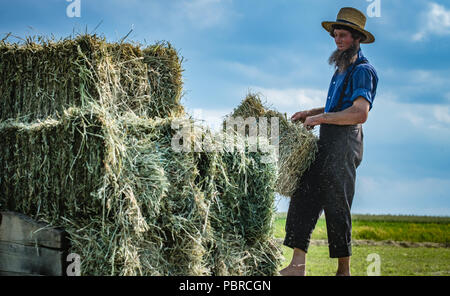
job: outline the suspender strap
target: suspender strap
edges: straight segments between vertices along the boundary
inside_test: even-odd
[[[347,72],[347,73],[344,80],[343,86],[338,103],[333,109],[332,112],[336,112],[340,111],[341,108],[343,103],[343,99],[345,95],[345,91],[348,85],[349,81],[353,74],[353,73],[358,65],[367,63],[367,60],[363,59],[365,60],[360,61],[352,66],[351,70]]]

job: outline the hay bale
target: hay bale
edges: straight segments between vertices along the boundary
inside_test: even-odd
[[[246,243],[244,238],[240,235],[228,234],[223,234],[222,238],[216,235],[214,243],[214,250],[211,257],[213,263],[212,268],[213,274],[219,276],[273,276],[278,275],[278,269],[283,259],[281,251],[274,239],[265,240],[256,242],[250,245]]]
[[[295,190],[303,173],[307,170],[313,161],[318,150],[317,145],[317,138],[300,123],[293,123],[287,120],[284,115],[274,110],[271,110],[263,104],[258,94],[248,94],[241,104],[226,118],[230,118],[243,117],[241,118],[255,117],[258,125],[260,117],[267,117],[267,135],[270,139],[272,130],[270,118],[278,118],[279,128],[279,147],[278,170],[279,174],[276,189],[278,193],[287,197],[291,197]],[[251,127],[246,125],[245,130],[246,135],[248,135]],[[226,126],[226,119],[223,125]]]
[[[5,144],[0,147],[0,209],[17,211],[55,226],[64,228],[69,234],[72,252],[81,255],[82,275],[275,275],[280,259],[280,251],[273,242],[272,229],[277,168],[274,162],[262,161],[269,153],[248,151],[249,143],[244,137],[237,137],[238,142],[244,143],[244,150],[231,152],[174,152],[171,146],[175,131],[171,128],[176,116],[184,115],[183,107],[179,103],[182,85],[180,61],[176,52],[167,42],[144,48],[126,43],[112,44],[96,36],[84,35],[56,42],[42,39],[38,43],[29,39],[21,45],[0,42],[0,135]],[[193,138],[206,136],[192,131],[186,136]]]
[[[244,151],[231,153],[173,152],[171,145],[175,130],[171,129],[172,118],[162,119],[148,119],[129,114],[116,118],[102,112],[84,113],[79,109],[73,108],[66,111],[59,121],[52,119],[30,124],[6,122],[0,124],[0,134],[7,144],[0,147],[0,208],[17,211],[67,230],[72,246],[70,251],[82,256],[82,275],[275,275],[280,259],[280,252],[272,242],[272,226],[274,215],[274,192],[277,168],[275,164],[262,162],[262,153]]]
[[[275,191],[277,175],[277,168],[276,163],[263,161],[263,157],[275,153],[268,148],[265,153],[259,152],[251,152],[249,148],[249,142],[235,132],[234,137],[241,138],[238,142],[244,143],[241,151],[237,149],[233,152],[219,151],[197,153],[196,158],[200,174],[199,185],[205,193],[206,197],[210,204],[209,211],[209,222],[211,229],[210,237],[206,238],[207,260],[213,275],[274,275],[277,271],[281,256],[281,252],[273,242],[273,225],[275,209]],[[215,137],[221,139],[224,137]]]
[[[213,226],[217,228],[221,228],[221,232],[226,233],[236,233],[242,235],[246,242],[250,244],[256,241],[265,239],[271,234],[272,226],[272,215],[275,211],[274,203],[277,172],[275,163],[265,163],[261,162],[261,153],[255,152],[237,152],[233,153],[225,152],[217,159],[216,170],[219,174],[215,180],[215,184],[219,195],[218,204],[213,206],[218,208],[215,213],[221,216],[216,217],[220,222]]]
[[[101,208],[100,200],[90,199],[89,195],[101,186],[104,170],[102,163],[105,156],[104,141],[101,118],[94,114],[90,116],[77,116],[77,110],[71,110],[59,121],[50,119],[45,121],[31,124],[26,124],[18,122],[0,122],[0,133],[3,143],[0,147],[0,161],[1,175],[0,188],[1,196],[0,203],[19,212],[30,214],[37,219],[44,218],[43,213],[56,212],[60,217],[69,216],[79,216],[85,218],[97,212],[96,208]]]
[[[119,119],[111,117],[108,113],[84,113],[78,109],[73,108],[66,111],[58,122],[52,119],[34,124],[12,123],[1,123],[0,134],[9,144],[1,146],[0,167],[0,208],[17,211],[67,230],[72,246],[70,251],[79,254],[82,259],[82,275],[198,275],[207,273],[203,259],[204,254],[202,234],[205,230],[206,210],[202,200],[203,196],[194,183],[197,174],[192,154],[173,154],[170,145],[170,119],[160,120],[140,119],[134,115],[124,116]]]
[[[158,220],[158,226],[164,238],[162,245],[163,255],[168,265],[165,275],[205,275],[210,273],[204,259],[206,252],[204,245],[204,239],[208,234],[208,203],[204,200],[205,196],[197,184],[198,172],[193,152],[174,152],[171,146],[176,130],[171,129],[173,118],[159,119],[152,120],[131,116],[126,119],[126,126],[132,127],[133,130],[128,129],[126,134],[144,141],[152,141],[164,158],[161,163],[170,185],[165,196],[161,200],[161,214]],[[154,186],[159,186],[158,182]]]
[[[13,119],[28,122],[61,114],[69,107],[88,107],[93,102],[99,103],[102,107],[115,113],[122,113],[126,111],[132,111],[139,115],[153,117],[175,116],[184,113],[180,101],[182,88],[181,63],[177,53],[169,43],[159,43],[142,49],[141,46],[124,43],[109,43],[103,38],[93,35],[82,35],[72,39],[65,39],[60,41],[46,40],[40,37],[38,40],[28,39],[23,44],[0,42],[0,120]]]

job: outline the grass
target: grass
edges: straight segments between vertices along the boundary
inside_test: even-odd
[[[385,240],[421,242],[450,243],[450,217],[423,217],[405,216],[393,216],[357,215],[352,216],[352,238],[355,240],[371,240],[380,241]],[[274,225],[274,233],[276,238],[284,238],[285,234],[286,213],[278,213]],[[315,229],[312,235],[312,239],[327,239],[326,224],[325,218],[322,216],[318,221]]]
[[[366,276],[368,268],[373,261],[367,261],[368,255],[374,253],[380,255],[380,276],[427,276],[450,275],[450,248],[404,248],[392,246],[354,246],[351,261],[351,272],[353,276]],[[333,276],[337,268],[337,259],[328,258],[328,246],[310,246],[307,256],[307,275],[318,276]],[[292,249],[282,246],[284,258],[288,258],[282,263],[282,268],[288,265],[289,260],[292,256]]]
[[[379,255],[381,260],[380,269],[381,276],[440,276],[450,276],[450,248],[432,248],[420,247],[408,248],[390,245],[354,245],[353,249],[351,268],[352,275],[365,276],[369,266],[373,261],[367,261],[368,255],[374,253]],[[437,217],[399,216],[353,215],[352,240],[368,240],[379,241],[386,240],[418,242],[450,243],[450,217]],[[337,259],[329,258],[328,245],[310,245],[307,256],[307,275],[320,276],[333,276],[337,268]],[[286,213],[277,213],[274,225],[274,235],[278,238],[284,238],[285,234]],[[327,239],[326,220],[321,216],[312,235],[312,239]],[[283,255],[285,259],[282,264],[281,268],[287,266],[292,256],[292,249],[282,246]]]

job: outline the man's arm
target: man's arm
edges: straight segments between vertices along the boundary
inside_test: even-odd
[[[311,116],[306,118],[304,125],[312,127],[316,125],[323,124],[348,125],[358,124],[366,122],[368,117],[368,113],[370,108],[370,104],[364,97],[359,97],[354,101],[352,106],[342,111],[331,113],[322,113],[317,115]]]
[[[308,116],[312,116],[320,114],[324,112],[325,108],[323,107],[319,108],[317,108],[309,110],[308,112]]]
[[[314,116],[323,113],[325,108],[323,107],[320,108],[317,108],[309,110],[296,112],[291,118],[292,121],[296,121],[301,120],[299,121],[304,122],[308,116]]]

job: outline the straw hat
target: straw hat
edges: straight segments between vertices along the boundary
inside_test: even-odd
[[[329,32],[332,30],[332,25],[344,25],[352,28],[362,33],[367,38],[360,43],[372,43],[375,41],[375,37],[369,32],[364,29],[366,22],[366,18],[364,14],[360,11],[354,8],[350,7],[343,7],[339,12],[337,16],[336,21],[326,21],[322,22],[323,28]]]

